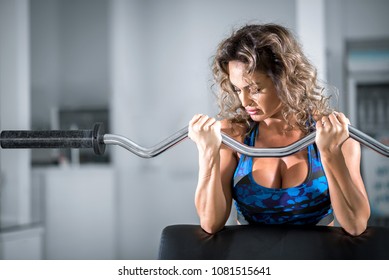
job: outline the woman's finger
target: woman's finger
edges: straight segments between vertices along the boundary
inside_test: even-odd
[[[331,113],[328,117],[328,119],[333,126],[341,126],[341,124],[335,114]]]
[[[322,128],[326,128],[330,127],[331,124],[327,116],[323,116],[321,119],[321,122]]]
[[[197,114],[193,116],[189,123],[190,127],[191,126],[198,122],[203,115],[201,114]]]
[[[340,123],[349,125],[350,124],[350,120],[342,113],[336,112],[334,112],[337,117],[337,118]]]
[[[211,128],[216,121],[214,118],[208,118],[204,124],[203,125],[202,129],[207,131],[208,130]]]
[[[206,121],[207,121],[208,117],[208,116],[201,114],[194,116],[191,123],[192,127],[201,128]]]
[[[196,125],[200,131],[201,130],[204,129],[204,128],[210,120],[209,116],[205,115],[203,115],[198,121],[196,124]]]
[[[321,120],[317,120],[319,121],[316,121],[316,130],[321,130],[323,128],[323,124]]]
[[[212,118],[206,115],[198,114],[199,115],[195,115],[189,123],[189,129],[192,130],[200,131],[205,130],[203,131],[208,131],[216,121],[216,119],[214,118]]]

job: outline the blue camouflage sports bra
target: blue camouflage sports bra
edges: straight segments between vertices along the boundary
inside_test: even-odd
[[[283,189],[277,189],[265,187],[256,183],[252,175],[253,158],[242,154],[234,174],[233,181],[233,196],[238,215],[238,220],[240,223],[261,224],[291,224],[310,225],[315,224],[328,225],[334,219],[330,201],[328,182],[323,169],[319,152],[315,144],[312,144],[307,147],[308,151],[308,175],[304,182],[300,185]],[[254,146],[256,137],[258,133],[258,123],[255,126],[245,139],[244,143],[250,146]]]

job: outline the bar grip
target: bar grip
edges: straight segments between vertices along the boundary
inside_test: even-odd
[[[95,153],[100,155],[104,153],[105,149],[105,145],[103,141],[103,136],[101,132],[101,123],[97,123],[92,130],[61,130],[39,131],[15,130],[2,131],[0,138],[1,147],[7,149],[21,149],[25,148],[29,149],[38,148],[93,148]]]

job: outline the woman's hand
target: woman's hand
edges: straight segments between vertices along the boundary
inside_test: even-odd
[[[336,153],[341,152],[341,148],[344,143],[349,137],[348,125],[350,124],[349,118],[348,120],[343,113],[334,112],[328,116],[324,116],[316,122],[316,130],[317,130],[315,142],[321,154],[326,155],[330,155]]]
[[[221,126],[220,122],[214,119],[202,114],[198,114],[193,117],[189,123],[189,128],[188,137],[195,142],[199,150],[204,152],[208,150],[210,151],[219,152],[220,147],[222,138],[221,137]]]
[[[328,182],[331,204],[338,222],[345,231],[354,236],[359,235],[365,231],[370,214],[370,209],[368,197],[366,191],[360,172],[361,152],[359,143],[356,140],[349,138],[348,126],[350,122],[343,114],[334,112],[328,116],[320,118],[316,123],[317,132],[315,141],[320,153],[322,163]]]

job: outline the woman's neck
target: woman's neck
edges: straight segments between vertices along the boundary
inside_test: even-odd
[[[282,136],[286,136],[290,134],[291,133],[295,134],[298,131],[300,131],[297,126],[293,125],[297,122],[292,117],[289,121],[289,123],[281,116],[276,116],[274,117],[268,118],[260,122],[261,128],[261,129],[267,131],[265,132],[270,133],[273,135],[277,134],[278,135]]]

